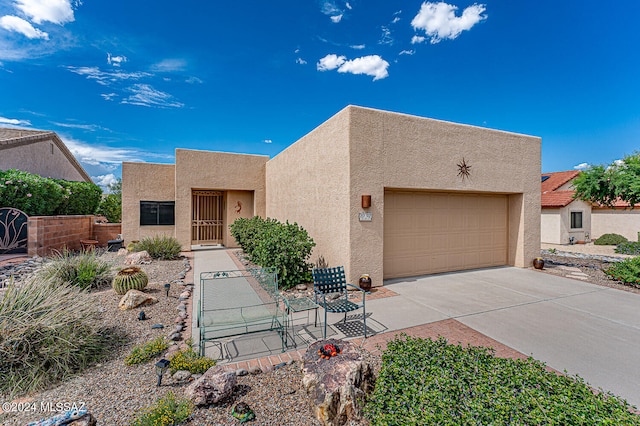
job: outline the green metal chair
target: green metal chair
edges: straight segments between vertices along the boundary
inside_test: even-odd
[[[327,313],[344,313],[344,323],[346,323],[347,313],[363,308],[364,337],[367,337],[365,300],[366,292],[360,288],[346,282],[344,267],[340,266],[332,268],[314,268],[312,272],[314,281],[314,296],[315,302],[324,309],[324,330],[323,337],[326,338],[327,322]],[[362,292],[362,299],[359,304],[349,300],[347,287],[352,287],[357,290]]]

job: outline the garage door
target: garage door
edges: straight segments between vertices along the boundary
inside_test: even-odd
[[[418,192],[410,191],[385,191],[384,214],[384,278],[402,277],[502,265],[507,264],[508,218],[508,204],[506,195],[490,195]]]

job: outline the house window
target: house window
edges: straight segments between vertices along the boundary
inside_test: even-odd
[[[175,225],[175,201],[140,201],[140,225]]]
[[[582,218],[583,220],[582,212],[571,212],[571,229],[577,229],[582,228]]]

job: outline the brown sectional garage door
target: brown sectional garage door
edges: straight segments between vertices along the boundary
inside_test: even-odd
[[[393,278],[503,265],[507,264],[508,218],[508,200],[506,195],[489,195],[408,191],[385,191],[384,214],[384,278]]]

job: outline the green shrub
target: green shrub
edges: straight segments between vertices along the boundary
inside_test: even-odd
[[[99,186],[91,182],[83,182],[69,181],[58,179],[53,180],[63,188],[63,200],[56,210],[56,214],[61,215],[86,215],[95,214],[101,200],[102,191]]]
[[[251,219],[238,219],[230,227],[232,235],[254,263],[264,267],[272,267],[277,269],[279,286],[283,289],[289,289],[298,284],[311,281],[311,265],[308,261],[315,243],[305,230],[296,224],[282,223],[274,219],[263,219],[257,216]]]
[[[490,349],[447,344],[443,337],[435,341],[411,338],[405,335],[390,342],[382,356],[382,367],[373,392],[365,407],[365,412],[372,426],[382,425],[477,424],[623,424],[640,425],[640,417],[629,412],[631,406],[621,399],[605,392],[595,393],[580,377],[572,378],[547,371],[544,364],[533,359],[517,360],[497,358]]]
[[[153,259],[168,260],[177,259],[180,255],[181,249],[181,245],[176,238],[164,235],[156,235],[156,236],[144,238],[133,246],[133,251],[144,251],[146,250]]]
[[[640,287],[640,257],[636,257],[632,258],[628,258],[622,261],[613,264],[603,272],[607,275],[617,281],[635,286]]]
[[[170,426],[182,424],[189,419],[194,409],[193,404],[187,399],[183,399],[177,400],[173,392],[169,392],[150,407],[142,411],[131,424],[133,426]]]
[[[144,344],[135,346],[132,351],[125,359],[125,364],[130,366],[145,363],[151,360],[161,354],[168,349],[169,345],[162,335]]]
[[[623,236],[618,234],[612,233],[608,233],[610,234],[605,234],[600,237],[594,241],[594,245],[617,245],[629,241]]]
[[[207,357],[199,355],[191,346],[186,349],[177,351],[170,360],[170,371],[172,375],[179,370],[185,370],[190,372],[193,374],[202,374],[212,367],[217,363],[215,361]]]
[[[63,188],[52,179],[44,178],[37,175],[14,169],[4,171],[0,171],[0,206],[7,206],[16,208],[21,210],[30,216],[47,215],[54,215],[58,207],[63,203]]]
[[[0,394],[14,395],[38,390],[70,376],[102,358],[107,351],[111,337],[100,326],[100,314],[92,296],[76,287],[65,283],[61,284],[35,277],[18,286],[10,285],[0,299],[0,382]]]
[[[117,223],[121,222],[122,214],[122,206],[121,195],[115,194],[108,194],[103,197],[98,208],[96,212],[97,214],[104,215],[110,223]]]
[[[66,282],[83,289],[96,288],[111,284],[111,267],[109,263],[103,260],[93,252],[80,252],[78,255],[64,249],[63,252],[53,257],[52,261],[48,263],[36,273],[39,276],[44,280],[49,280],[58,284]]]
[[[625,243],[618,244],[616,247],[615,251],[616,253],[632,255],[640,255],[640,242],[623,242]]]

